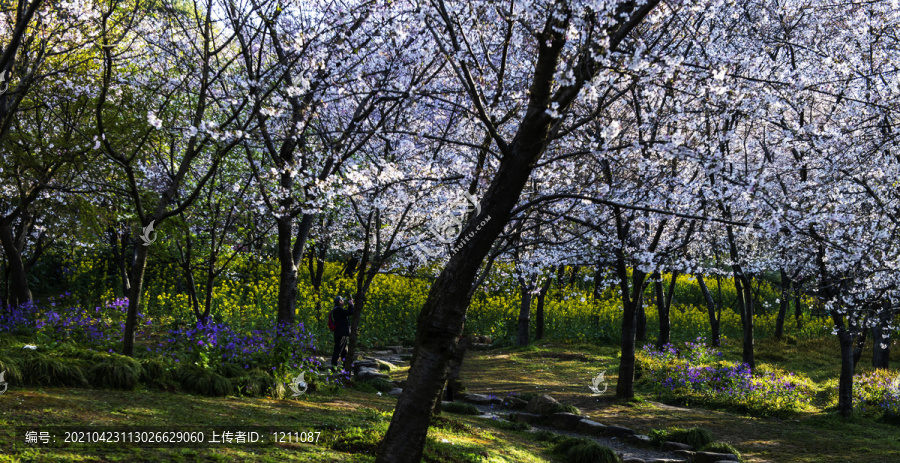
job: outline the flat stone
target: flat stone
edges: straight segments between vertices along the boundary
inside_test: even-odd
[[[387,395],[392,396],[400,396],[403,390],[401,388],[397,387],[398,388],[394,388],[387,393]]]
[[[406,354],[412,354],[414,350],[414,348],[410,347],[404,347],[401,353]]]
[[[607,426],[604,430],[604,435],[612,437],[624,437],[634,435],[637,433],[635,431],[629,428],[618,426]]]
[[[694,457],[694,453],[693,451],[681,450],[677,450],[673,452],[675,455],[688,461],[693,461]]]
[[[526,411],[530,413],[534,413],[547,416],[555,412],[559,406],[559,402],[555,399],[547,395],[540,395],[531,399],[526,407]]]
[[[371,353],[372,355],[377,357],[380,356],[388,356],[394,353],[395,352],[391,351],[386,350],[384,351],[374,351]]]
[[[400,354],[404,351],[402,346],[386,346],[386,349],[390,351],[395,354]]]
[[[550,425],[557,428],[569,431],[575,430],[582,419],[582,417],[571,413],[562,412],[556,413],[550,415],[547,422]]]
[[[687,444],[675,442],[668,441],[663,444],[662,449],[667,451],[682,450],[691,450],[694,448]]]
[[[647,445],[652,444],[652,440],[649,436],[645,435],[635,434],[636,435],[625,436],[623,439],[631,443],[639,445]]]
[[[542,415],[524,412],[514,412],[509,415],[509,421],[520,422],[524,422],[530,424],[534,423],[542,419]]]
[[[738,457],[733,454],[718,453],[710,452],[695,452],[693,461],[696,463],[717,463],[721,461],[739,461]]]
[[[466,402],[482,405],[487,405],[492,403],[492,399],[486,395],[481,394],[477,394],[471,393],[473,394],[461,394],[461,399]]]
[[[646,463],[645,460],[638,458],[627,458],[623,460],[623,463]]]
[[[646,460],[646,463],[684,463],[685,461],[686,460],[676,459],[649,459],[651,460]]]
[[[579,433],[594,436],[599,436],[604,434],[604,430],[607,429],[605,425],[595,421],[583,418],[577,423],[576,430]]]

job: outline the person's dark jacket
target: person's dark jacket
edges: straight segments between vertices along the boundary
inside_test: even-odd
[[[350,335],[350,318],[353,314],[353,306],[351,302],[342,306],[336,306],[331,310],[332,318],[336,327],[333,334],[337,337]]]

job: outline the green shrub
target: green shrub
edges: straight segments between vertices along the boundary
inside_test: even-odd
[[[562,439],[566,437],[560,434],[547,430],[538,430],[533,434],[533,438],[538,441],[553,443],[559,442]]]
[[[695,449],[701,448],[713,442],[714,438],[711,432],[703,428],[695,427],[687,429],[675,428],[668,431],[666,438],[668,441],[677,442],[689,445]]]
[[[24,351],[21,363],[21,374],[26,384],[32,385],[85,387],[89,385],[84,370],[83,361],[75,359],[59,358],[34,351]]]
[[[481,413],[478,408],[471,404],[460,402],[448,402],[441,405],[441,410],[446,412],[458,414],[473,415],[480,415]]]
[[[517,421],[496,420],[494,423],[498,428],[511,431],[525,431],[531,429],[531,427],[528,423]]]
[[[382,434],[378,431],[374,429],[363,429],[355,427],[347,429],[338,432],[338,435],[332,443],[330,447],[334,450],[355,453],[368,453],[373,454],[376,452],[382,438]]]
[[[555,408],[554,413],[562,413],[560,412],[571,413],[577,415],[581,414],[580,410],[576,407],[572,405],[568,404],[560,404]]]
[[[141,362],[142,372],[140,379],[140,381],[146,384],[163,383],[172,379],[173,375],[172,372],[171,365],[162,360],[154,358],[146,358],[139,361]]]
[[[610,448],[594,442],[582,443],[571,447],[567,453],[569,463],[622,463],[621,458]]]
[[[184,390],[206,396],[215,396],[219,397],[226,396],[232,393],[233,387],[230,380],[210,370],[191,364],[185,364],[178,368],[176,372],[176,378],[179,382]]]
[[[534,398],[538,396],[538,394],[530,393],[525,393],[520,395],[519,394],[518,398],[527,402],[529,402]]]
[[[132,390],[143,375],[143,370],[141,364],[136,360],[130,357],[113,354],[103,354],[94,357],[88,370],[88,375],[90,383],[96,387],[117,389]]]
[[[21,363],[19,359],[8,355],[4,352],[0,352],[0,372],[5,371],[6,373],[4,378],[8,383],[20,384],[24,381],[20,367]]]
[[[234,378],[244,376],[245,370],[240,366],[236,364],[232,363],[222,363],[215,368],[215,372],[227,378]]]
[[[356,381],[355,384],[356,388],[365,392],[373,392],[377,391],[384,392],[388,392],[395,388],[394,384],[382,378],[372,378],[374,379],[360,380]]]
[[[271,391],[274,380],[266,371],[259,369],[252,369],[245,374],[232,379],[232,383],[238,393],[248,396],[261,396],[266,394]]]
[[[569,450],[576,446],[585,444],[591,444],[595,443],[592,439],[585,437],[566,437],[556,443],[556,445],[552,448],[553,453],[562,454],[568,454]]]
[[[736,455],[740,461],[743,461],[740,452],[734,447],[730,444],[725,442],[712,442],[700,448],[701,451],[717,453],[732,454]]]

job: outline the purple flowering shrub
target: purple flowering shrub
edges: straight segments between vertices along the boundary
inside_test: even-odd
[[[855,410],[865,415],[882,415],[887,421],[900,422],[900,375],[884,370],[876,370],[876,371],[854,376],[853,392],[856,405]]]
[[[701,337],[694,342],[686,342],[681,350],[669,343],[659,350],[650,345],[645,346],[637,355],[642,369],[640,380],[662,398],[717,407],[728,408],[765,416],[808,409],[816,389],[811,381],[793,374],[759,368],[753,373],[748,365],[724,360],[722,352],[706,346]]]

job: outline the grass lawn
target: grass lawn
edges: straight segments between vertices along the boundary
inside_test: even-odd
[[[70,388],[24,388],[10,391],[0,396],[0,461],[56,462],[61,461],[185,461],[258,461],[262,462],[309,461],[374,461],[375,444],[387,428],[396,398],[348,389],[329,396],[309,394],[297,400],[280,400],[249,398],[214,398],[141,389],[130,391]],[[275,426],[292,428],[298,431],[319,431],[319,443],[289,443],[252,447],[238,444],[209,448],[150,448],[128,447],[124,444],[96,444],[90,447],[35,450],[13,443],[15,426],[39,426]],[[531,441],[525,432],[505,431],[495,427],[485,419],[444,413],[429,431],[425,462],[553,462],[545,444]]]
[[[671,426],[685,427],[700,426],[712,431],[717,440],[729,442],[739,449],[748,462],[834,462],[883,463],[900,462],[900,426],[882,423],[866,418],[840,419],[828,405],[832,399],[839,367],[836,337],[788,345],[770,340],[759,341],[756,352],[758,367],[768,363],[810,378],[820,385],[816,410],[778,418],[762,418],[727,412],[662,404],[648,389],[638,386],[635,401],[621,401],[614,398],[619,349],[614,346],[566,346],[540,342],[525,348],[509,348],[470,352],[466,359],[461,379],[470,392],[493,394],[502,397],[510,393],[547,393],[561,401],[579,407],[584,414],[599,422],[631,427],[642,433]],[[588,387],[595,376],[604,370],[608,389],[604,395],[593,397]],[[728,359],[740,360],[740,343],[734,342],[722,348]],[[858,367],[857,373],[868,371],[865,358]],[[892,364],[897,365],[900,360],[895,349]]]

